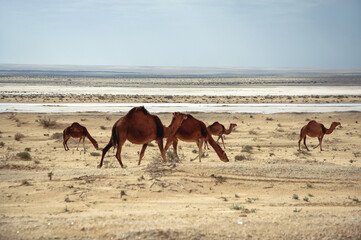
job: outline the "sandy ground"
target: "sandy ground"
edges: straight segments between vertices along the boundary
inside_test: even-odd
[[[70,151],[64,151],[60,133],[75,120],[87,127],[102,149],[110,139],[111,127],[121,114],[78,113],[72,114],[0,114],[0,199],[0,239],[361,239],[361,138],[360,125],[361,113],[357,112],[342,113],[302,114],[192,114],[197,118],[208,124],[219,121],[228,127],[230,123],[237,123],[235,131],[225,137],[226,150],[230,163],[221,162],[213,150],[207,150],[201,162],[190,160],[197,156],[195,143],[179,142],[180,161],[174,167],[162,163],[159,150],[153,142],[147,149],[141,165],[137,166],[138,156],[141,146],[126,142],[123,148],[122,157],[126,168],[121,169],[112,149],[106,154],[104,168],[98,169],[101,151],[97,151],[86,139],[86,154],[82,150],[82,143],[76,151],[77,141],[71,139],[69,143]],[[311,148],[319,142],[314,138],[307,140],[311,151],[298,151],[299,129],[313,118],[329,127],[332,121],[340,121],[343,125],[324,138],[323,151]],[[49,119],[57,122],[52,128],[45,128],[39,123]],[[158,115],[166,126],[170,123],[171,113]],[[22,159],[15,155],[27,151],[32,159]],[[14,139],[17,132],[25,135],[18,141]],[[168,159],[172,159],[170,150]]]

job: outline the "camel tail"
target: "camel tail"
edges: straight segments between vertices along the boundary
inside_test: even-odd
[[[118,140],[116,128],[116,124],[115,123],[112,129],[112,135],[110,141],[112,144],[112,146],[116,146],[114,147],[118,146]]]

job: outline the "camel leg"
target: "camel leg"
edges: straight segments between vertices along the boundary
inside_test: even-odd
[[[224,140],[222,136],[219,137],[221,138],[224,148],[225,150],[226,148],[225,147]]]
[[[77,152],[78,150],[78,149],[80,142],[82,139],[82,138],[81,136],[77,145]]]
[[[139,162],[138,160],[138,165],[140,165],[141,161],[142,157],[143,159],[144,153],[148,145],[148,143],[144,144],[143,145],[140,153]]]
[[[222,139],[221,135],[219,135],[217,141],[215,142],[218,142],[221,137]]]
[[[204,141],[204,150],[209,150],[208,143],[207,141]]]
[[[165,153],[165,149],[163,147],[163,139],[158,139],[157,141],[159,149],[160,149],[161,155],[163,159],[164,162],[167,162]]]
[[[85,137],[83,137],[83,143],[84,155],[86,151],[85,146]]]
[[[68,151],[69,149],[68,145],[67,144],[67,143],[70,138],[70,137],[71,136],[67,135],[64,137],[63,144],[65,151]]]
[[[103,150],[102,152],[102,156],[99,166],[98,164],[98,168],[101,168],[103,164],[103,160],[105,155],[109,149],[113,146],[112,139],[110,141]]]
[[[124,141],[120,143],[119,143],[116,154],[116,157],[122,168],[124,168],[124,167],[121,160],[121,154],[122,146],[124,142]]]
[[[200,139],[197,141],[197,143],[199,150],[199,162],[201,162],[202,150],[203,141]]]
[[[309,150],[309,149],[306,144],[306,135],[303,140],[305,141],[303,141],[305,146],[308,152]]]
[[[176,140],[174,141],[173,142],[173,150],[178,160],[179,160],[179,157],[177,151],[177,147],[178,141]]]
[[[319,138],[319,140],[320,150],[323,151],[322,146],[322,144],[323,136]]]

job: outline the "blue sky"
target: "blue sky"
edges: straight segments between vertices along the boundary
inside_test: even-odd
[[[0,63],[31,64],[117,65],[130,66],[191,66],[214,67],[261,67],[284,68],[361,68],[361,0],[198,0],[46,0],[0,0]]]

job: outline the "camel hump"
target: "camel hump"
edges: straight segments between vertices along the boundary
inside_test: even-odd
[[[219,122],[217,121],[212,124],[211,123],[211,127],[219,124]]]
[[[71,127],[78,126],[82,126],[77,122],[73,122],[71,126]]]
[[[146,110],[144,106],[139,106],[141,107],[135,107],[130,110],[126,115],[127,118],[131,118],[132,117],[134,113],[139,112],[141,112],[146,115],[150,115],[150,113]]]
[[[315,120],[311,120],[311,122],[310,120],[308,124],[316,124],[314,123],[318,124]]]

